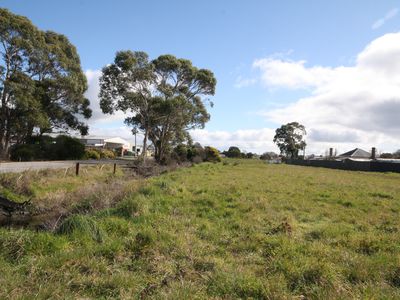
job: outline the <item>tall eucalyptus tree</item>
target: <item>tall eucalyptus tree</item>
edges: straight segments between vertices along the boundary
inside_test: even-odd
[[[25,17],[13,14],[5,9],[0,9],[0,157],[7,157],[11,140],[21,144],[35,132],[39,133],[50,132],[55,128],[63,130],[74,129],[84,134],[88,132],[88,127],[81,119],[80,115],[87,119],[92,115],[89,106],[89,100],[84,97],[87,86],[86,78],[81,69],[79,57],[75,48],[65,36],[51,31],[41,31],[36,27]]]
[[[216,80],[213,73],[209,70],[195,68],[189,60],[179,59],[171,55],[162,55],[150,62],[147,54],[143,52],[121,51],[116,54],[114,63],[104,67],[102,76],[100,80],[100,105],[104,113],[113,113],[118,110],[128,113],[125,123],[141,130],[144,136],[143,146],[145,150],[149,139],[154,144],[156,161],[163,161],[173,145],[189,139],[188,129],[203,128],[210,116],[206,108],[206,102],[213,103],[206,97],[215,94]]]

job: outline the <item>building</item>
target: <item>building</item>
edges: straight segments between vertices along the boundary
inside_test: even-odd
[[[153,157],[155,154],[155,149],[153,145],[151,144],[147,146],[146,156],[149,157]],[[141,145],[137,145],[136,150],[137,155],[141,155],[143,148],[143,146]],[[133,148],[134,150],[134,147]]]
[[[359,148],[356,148],[352,150],[339,155],[334,159],[341,159],[339,160],[348,159],[370,159],[372,158],[372,154],[364,150]]]
[[[90,147],[95,147],[108,149],[112,150],[120,148],[130,151],[132,150],[132,148],[131,144],[127,141],[119,137],[111,137],[91,136],[82,136],[84,137],[78,138],[85,146]]]
[[[135,145],[120,137],[102,136],[96,136],[88,135],[86,136],[70,136],[79,140],[83,144],[87,147],[96,148],[100,148],[112,150],[121,149],[121,155],[126,155],[127,151],[132,152],[134,156],[142,154],[142,146],[137,144],[135,150]],[[147,146],[146,156],[150,157],[154,155],[155,150],[153,145],[151,144]],[[55,137],[61,134],[59,133],[46,134],[49,136]]]

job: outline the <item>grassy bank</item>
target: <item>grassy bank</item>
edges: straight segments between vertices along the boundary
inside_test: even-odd
[[[0,174],[0,195],[10,200],[21,203],[29,200],[33,204],[28,206],[29,215],[14,214],[11,220],[0,212],[0,225],[10,223],[14,225],[21,224],[29,224],[31,228],[42,227],[40,228],[51,229],[58,224],[55,223],[70,214],[77,213],[86,213],[108,207],[119,201],[126,195],[135,191],[140,181],[132,172],[124,172],[122,168],[118,167],[113,175],[113,165],[106,165],[88,166],[81,167],[80,176],[75,176],[75,168],[52,170],[28,171],[21,173]]]
[[[400,298],[400,242],[399,225],[400,195],[399,174],[364,173],[281,165],[266,165],[259,161],[241,160],[215,164],[207,163],[165,174],[145,181],[123,195],[123,199],[112,208],[73,215],[62,223],[55,232],[37,232],[29,230],[0,229],[0,298],[123,298],[168,298],[172,299],[219,298],[285,298],[304,295],[308,298]],[[109,189],[118,189],[109,183]]]

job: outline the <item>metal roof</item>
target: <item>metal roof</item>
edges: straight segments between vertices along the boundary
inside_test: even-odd
[[[364,150],[359,148],[356,148],[352,150],[347,152],[340,155],[338,156],[341,157],[358,158],[371,158],[371,154],[368,152]]]
[[[127,141],[119,137],[113,137],[115,138],[110,138],[104,139],[104,142],[107,143],[121,144],[125,145],[129,145],[131,144]]]

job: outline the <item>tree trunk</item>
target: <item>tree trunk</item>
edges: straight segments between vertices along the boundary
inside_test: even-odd
[[[6,134],[7,120],[6,109],[5,104],[4,93],[3,91],[1,108],[0,127],[0,159],[5,159],[5,158],[7,154],[8,150],[6,146]]]
[[[162,152],[162,145],[161,141],[157,141],[157,142],[153,144],[155,144],[155,148],[156,152],[155,153],[155,157],[157,162],[161,162],[161,161],[163,157],[161,156],[163,155]]]
[[[142,156],[143,160],[143,164],[147,163],[146,162],[147,148],[148,133],[148,129],[146,128],[145,130],[143,142]]]
[[[8,157],[9,147],[9,139],[10,135],[9,131],[10,127],[10,115],[9,110],[7,105],[9,98],[9,93],[7,93],[8,87],[7,83],[10,77],[10,69],[11,59],[6,49],[5,50],[5,60],[6,70],[4,79],[2,82],[1,97],[1,101],[0,134],[0,159],[4,160],[8,160],[9,156]]]
[[[167,124],[168,125],[164,125],[160,134],[159,142],[158,157],[158,161],[161,162],[165,157],[165,149],[167,144],[166,139],[166,135],[168,132],[168,128],[169,128],[168,124],[170,117],[169,115],[166,122]]]
[[[159,162],[160,157],[159,156],[159,152],[160,154],[159,149],[159,145],[158,143],[153,141],[154,146],[155,150],[154,156],[156,161]]]
[[[0,142],[0,160],[8,160],[9,158],[8,154],[9,150],[9,141],[8,141],[6,136],[4,134]]]

